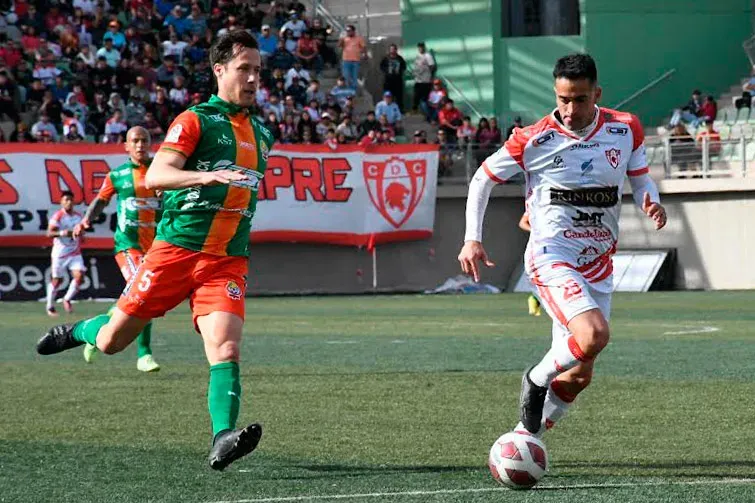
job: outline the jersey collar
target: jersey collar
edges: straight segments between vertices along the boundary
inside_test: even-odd
[[[208,104],[218,109],[227,114],[231,115],[235,115],[239,113],[248,113],[248,109],[244,107],[228,102],[218,97],[217,95],[213,94],[208,101]]]
[[[599,106],[595,106],[596,115],[594,120],[591,125],[586,127],[582,132],[584,136],[580,137],[573,132],[567,129],[558,119],[556,115],[557,109],[552,110],[554,111],[549,115],[551,125],[564,135],[576,140],[587,141],[594,136],[603,124],[604,118]]]

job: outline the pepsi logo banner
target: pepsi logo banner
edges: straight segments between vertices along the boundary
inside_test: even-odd
[[[432,235],[434,222],[438,161],[438,151],[435,145],[396,145],[367,147],[341,146],[334,150],[324,145],[280,145],[269,153],[267,171],[257,190],[259,202],[253,222],[252,243],[271,242],[305,242],[367,247],[389,242],[424,239]],[[125,162],[128,158],[121,145],[64,145],[0,144],[0,246],[42,247],[52,245],[45,234],[49,219],[56,210],[63,190],[72,190],[77,211],[83,212],[95,197],[109,170]],[[117,223],[115,197],[87,234],[83,248],[112,249],[112,235]]]

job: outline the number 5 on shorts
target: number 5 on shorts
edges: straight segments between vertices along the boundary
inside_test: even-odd
[[[150,288],[152,276],[154,275],[153,271],[149,270],[145,270],[141,275],[141,279],[137,286],[139,291],[146,292]]]

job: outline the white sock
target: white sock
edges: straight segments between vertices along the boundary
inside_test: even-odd
[[[538,386],[545,387],[549,385],[551,381],[560,374],[574,367],[581,361],[585,361],[586,358],[583,352],[572,335],[557,339],[543,359],[531,370],[529,375],[532,382]]]
[[[64,300],[69,301],[71,301],[73,297],[77,294],[79,286],[79,282],[72,280],[70,283],[68,288],[64,297]]]
[[[46,306],[48,310],[53,307],[57,291],[57,286],[54,286],[53,283],[48,283],[46,291]]]
[[[548,430],[549,430],[561,419],[566,415],[576,396],[572,395],[565,391],[558,380],[553,380],[550,385],[547,392],[543,410],[543,417],[541,426],[535,436],[539,438]],[[517,431],[527,431],[523,424],[519,421],[514,430]]]

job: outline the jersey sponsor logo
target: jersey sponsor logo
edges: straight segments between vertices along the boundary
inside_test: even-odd
[[[581,251],[577,260],[578,265],[582,266],[590,263],[595,261],[601,254],[599,250],[594,246],[587,246]]]
[[[592,172],[593,170],[593,163],[592,165],[593,160],[591,158],[590,160],[582,163],[581,168],[581,176],[585,176]]]
[[[208,115],[208,118],[215,122],[230,123],[230,121],[224,115],[220,114],[215,114],[211,115]]]
[[[563,168],[565,164],[563,159],[562,157],[557,155],[557,156],[554,157],[553,164],[556,168]]]
[[[267,163],[269,156],[269,149],[267,145],[263,142],[262,142],[260,146],[261,155],[263,160]]]
[[[598,242],[611,241],[613,237],[609,229],[594,229],[576,230],[568,229],[563,231],[563,236],[567,239],[589,239]]]
[[[621,151],[615,148],[611,148],[604,153],[610,165],[615,169],[619,166],[621,158]]]
[[[248,188],[256,193],[260,183],[264,176],[264,174],[255,170],[239,166],[228,160],[221,160],[214,164],[212,170],[227,169],[240,172],[247,176],[248,180],[236,181],[231,182],[231,185],[241,187]]]
[[[228,296],[231,300],[240,300],[243,295],[242,290],[236,282],[231,280],[227,282],[226,287],[226,292]]]
[[[124,181],[121,186],[123,188],[131,188],[133,187],[133,183],[127,180],[128,181]]]
[[[588,143],[590,144],[582,143],[576,143],[570,146],[569,150],[571,151],[585,149],[590,149],[597,148],[601,145],[598,141],[593,143]]]
[[[222,134],[220,138],[217,139],[217,144],[222,145],[229,146],[233,144],[233,139],[229,138],[224,134]]]
[[[602,222],[603,212],[584,212],[577,210],[577,214],[575,217],[571,217],[572,219],[573,226],[578,227],[595,227],[602,228],[603,226]]]
[[[618,186],[610,187],[593,187],[575,190],[550,188],[550,204],[559,205],[569,205],[577,207],[592,207],[607,208],[615,206],[619,202],[618,193]]]
[[[241,148],[249,150],[254,150],[257,148],[256,147],[254,143],[244,141],[240,141],[239,144],[241,147]]]
[[[553,131],[549,131],[548,133],[535,139],[533,143],[534,147],[538,147],[551,140],[555,138],[555,134]]]
[[[129,197],[122,200],[122,208],[129,211],[148,210],[159,210],[161,207],[161,199],[157,198],[145,198]]]
[[[209,171],[210,169],[210,161],[208,160],[198,160],[197,163],[197,170],[202,171]]]
[[[623,136],[627,135],[628,131],[628,129],[624,127],[615,127],[611,126],[606,128],[607,133],[613,135],[618,135]]]
[[[422,198],[425,189],[427,177],[427,165],[425,160],[410,160],[399,157],[391,157],[385,162],[378,162],[366,161],[363,165],[363,173],[368,190],[369,197],[375,207],[387,222],[398,229],[410,218]]]
[[[174,143],[178,142],[183,129],[181,124],[178,124],[171,128],[165,138],[164,142],[169,143]]]

